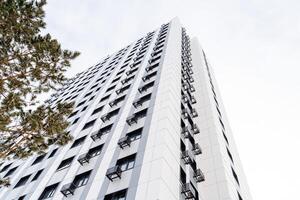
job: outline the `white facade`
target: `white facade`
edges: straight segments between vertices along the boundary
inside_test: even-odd
[[[190,40],[178,19],[176,18],[152,32],[103,60],[98,64],[79,74],[55,96],[51,100],[53,105],[59,101],[76,101],[74,113],[69,119],[71,123],[68,129],[74,137],[74,141],[63,147],[51,147],[45,155],[32,157],[24,161],[12,161],[2,164],[0,171],[1,177],[10,177],[12,186],[0,189],[0,200],[37,199],[73,200],[77,199],[98,200],[181,200],[185,199],[206,200],[252,200],[248,188],[231,132],[211,68],[200,45],[196,39]]]

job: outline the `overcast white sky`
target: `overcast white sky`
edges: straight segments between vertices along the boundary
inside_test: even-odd
[[[74,63],[68,74],[72,75],[85,69],[94,64],[106,55],[118,50],[141,36],[173,18],[178,16],[190,35],[198,37],[213,67],[221,92],[238,147],[240,155],[254,200],[300,200],[300,178],[300,140],[299,119],[300,105],[300,0],[294,0],[225,0],[172,0],[168,1],[158,0],[71,0],[48,0],[46,11],[47,30],[62,42],[63,47],[80,51],[81,55]]]

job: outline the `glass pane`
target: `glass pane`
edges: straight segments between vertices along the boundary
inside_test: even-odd
[[[130,161],[128,164],[127,170],[128,169],[132,169],[134,166],[134,161]]]

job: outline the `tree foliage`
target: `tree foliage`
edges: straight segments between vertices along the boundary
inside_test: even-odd
[[[64,74],[66,70],[70,65],[70,61],[78,56],[80,53],[62,49],[60,43],[49,34],[41,34],[46,25],[44,21],[45,13],[43,8],[46,4],[46,0],[1,0],[0,3],[0,159],[4,160],[12,158],[25,158],[35,153],[43,153],[51,144],[63,145],[70,141],[71,137],[65,130],[68,125],[66,118],[72,111],[72,103],[60,103],[55,106],[45,103],[43,104],[38,101],[38,96],[51,90],[55,90],[66,82],[66,78]],[[0,186],[3,181],[5,180],[0,180]]]

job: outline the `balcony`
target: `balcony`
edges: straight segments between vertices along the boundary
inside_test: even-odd
[[[116,89],[116,94],[118,94],[118,95],[122,93],[128,89],[129,89],[130,85],[126,85],[128,86],[125,86],[117,90]]]
[[[196,200],[196,192],[192,185],[190,183],[186,183],[182,185],[182,189],[181,192],[184,196],[185,200]]]
[[[194,155],[198,155],[202,153],[202,150],[199,144],[197,143],[196,143],[193,148]]]
[[[143,105],[143,103],[149,100],[150,100],[151,96],[151,94],[147,94],[149,95],[146,95],[133,102],[133,106],[136,108]]]
[[[182,101],[185,103],[189,102],[188,101],[188,97],[185,95],[182,96]]]
[[[193,127],[192,125],[191,130],[193,134],[196,134],[200,133],[199,129],[197,125],[198,124],[193,124]]]
[[[74,195],[74,190],[75,192],[76,187],[73,183],[69,183],[69,184],[64,185],[61,190],[61,193],[66,197],[68,197],[70,195]]]
[[[184,138],[190,138],[192,136],[187,126],[183,127],[182,126],[181,134],[182,134]]]
[[[156,76],[157,72],[158,71],[153,72],[153,73],[143,76],[142,79],[144,82],[147,80],[151,79],[152,77]]]
[[[102,135],[100,131],[97,131],[97,132],[91,135],[91,139],[94,141],[98,140],[99,138],[100,140]]]
[[[133,124],[138,122],[138,119],[145,117],[147,113],[147,109],[145,109],[140,111],[136,113],[135,113],[131,116],[126,119],[127,124],[130,126]]]
[[[146,84],[138,89],[139,92],[142,93],[146,91],[154,85],[154,81],[152,82],[151,82],[147,84]]]
[[[111,116],[111,114],[109,113],[106,114],[101,117],[101,119],[104,123],[105,122],[110,120]]]
[[[198,114],[195,108],[194,108],[190,111],[192,118],[193,116],[193,118],[198,116]]]
[[[89,161],[91,158],[90,154],[88,153],[87,153],[80,155],[78,158],[78,162],[82,165],[86,164],[84,163],[89,163]]]
[[[147,72],[151,71],[155,68],[159,66],[159,63],[156,63],[156,64],[148,66],[147,68],[146,66],[146,70],[145,68],[146,72]]]
[[[181,159],[183,160],[184,164],[191,164],[193,162],[193,158],[189,151],[187,150],[185,151],[183,151],[181,155]]]
[[[205,177],[202,171],[200,170],[202,169],[197,169],[194,174],[193,178],[194,178],[196,182],[201,182],[205,181]]]
[[[137,119],[138,120],[136,116],[134,115],[131,116],[126,119],[127,124],[130,126],[135,123],[137,123]]]
[[[122,150],[124,148],[127,146],[129,146],[130,148],[131,141],[129,137],[127,136],[120,138],[118,142],[118,144]]]
[[[194,96],[190,96],[191,103],[194,104],[197,102]]]
[[[184,119],[188,118],[188,112],[186,108],[182,110],[182,113],[181,113]]]
[[[120,166],[117,165],[113,167],[108,169],[106,173],[106,177],[111,181],[113,182],[114,179],[121,179],[122,170],[121,170]]]
[[[160,60],[161,56],[156,56],[158,57],[154,57],[147,62],[150,64],[155,63],[155,62]]]
[[[127,83],[131,80],[134,79],[135,76],[134,75],[129,77],[128,77],[122,80],[121,81],[121,82],[123,85]]]

